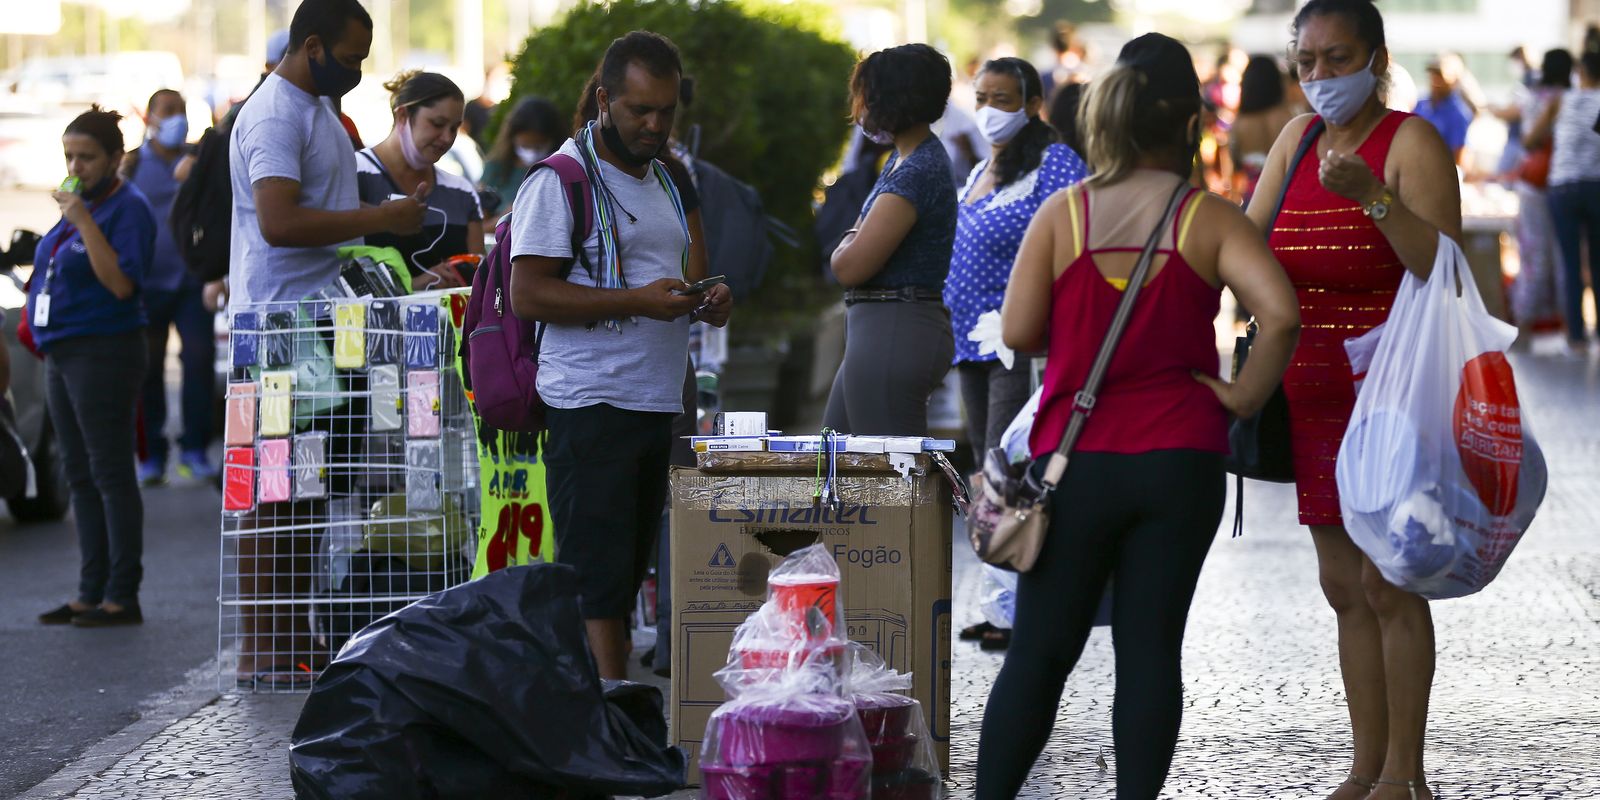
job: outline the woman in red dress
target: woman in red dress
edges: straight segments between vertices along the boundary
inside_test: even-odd
[[[1461,239],[1459,186],[1451,155],[1437,131],[1426,120],[1386,109],[1381,96],[1389,61],[1380,14],[1370,0],[1310,0],[1295,17],[1293,53],[1314,111],[1291,122],[1273,147],[1248,214],[1266,228],[1294,152],[1318,115],[1327,126],[1294,172],[1269,242],[1300,297],[1303,333],[1283,383],[1289,403],[1300,522],[1310,527],[1317,552],[1321,586],[1337,617],[1340,659],[1356,750],[1349,776],[1330,796],[1330,800],[1416,800],[1433,797],[1424,779],[1423,742],[1436,650],[1428,601],[1387,583],[1342,526],[1334,463],[1356,399],[1344,343],[1386,320],[1405,270],[1425,280],[1432,269],[1440,235]],[[1473,275],[1492,313],[1502,316],[1497,274]]]

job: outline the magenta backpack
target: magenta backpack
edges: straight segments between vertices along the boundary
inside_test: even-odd
[[[511,214],[504,215],[495,227],[495,243],[475,277],[463,321],[460,351],[466,388],[482,423],[499,431],[533,433],[544,430],[546,409],[536,390],[539,348],[545,325],[517,317],[511,309]],[[558,174],[574,221],[571,247],[575,257],[561,270],[563,279],[575,262],[584,257],[583,245],[593,227],[594,217],[588,176],[581,162],[560,152],[531,167],[529,173],[546,166]]]

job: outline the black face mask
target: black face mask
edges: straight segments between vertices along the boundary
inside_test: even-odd
[[[324,48],[322,61],[308,59],[312,79],[319,95],[337,99],[348,93],[360,83],[362,76],[361,70],[348,68],[334,60],[329,50]]]
[[[635,154],[624,143],[617,128],[614,123],[608,126],[600,126],[602,138],[607,148],[617,157],[630,167],[637,168],[646,166],[652,162],[659,153],[661,148],[657,148],[656,152],[642,157]]]
[[[86,202],[93,202],[103,198],[115,184],[116,178],[115,174],[110,174],[103,178],[94,185],[80,190],[80,196]]]

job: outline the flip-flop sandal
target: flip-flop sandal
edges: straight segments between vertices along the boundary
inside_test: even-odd
[[[979,644],[981,650],[988,651],[1003,651],[1008,649],[1011,641],[1012,633],[1010,629],[995,628],[994,630],[984,635]]]
[[[987,622],[983,622],[963,629],[959,632],[959,639],[962,641],[982,641],[987,635],[1000,629]]]

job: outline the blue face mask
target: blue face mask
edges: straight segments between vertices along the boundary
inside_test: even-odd
[[[1350,122],[1371,97],[1377,83],[1377,76],[1372,70],[1376,54],[1375,50],[1366,67],[1349,75],[1301,83],[1302,88],[1311,107],[1331,125],[1340,126]]]
[[[152,128],[150,136],[151,140],[168,149],[177,149],[186,142],[188,131],[187,117],[181,114],[177,114],[160,121],[157,125]]]

